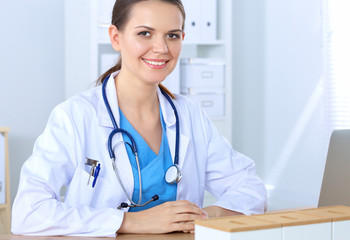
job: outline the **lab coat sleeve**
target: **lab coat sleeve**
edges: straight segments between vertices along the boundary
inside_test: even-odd
[[[35,143],[32,156],[24,163],[21,172],[20,182],[16,198],[13,205],[12,214],[12,231],[14,234],[31,235],[60,235],[83,236],[116,237],[115,233],[122,223],[123,217],[123,212],[112,208],[107,208],[95,209],[89,206],[69,207],[64,203],[59,201],[61,187],[69,184],[78,163],[77,157],[80,147],[75,127],[68,110],[59,105],[52,112],[45,130]]]
[[[202,114],[202,118],[204,126],[207,146],[208,161],[206,171],[206,189],[218,199],[214,205],[227,209],[243,213],[247,215],[264,213],[267,207],[267,194],[265,186],[261,179],[256,175],[255,168],[255,163],[248,157],[234,150],[228,141],[219,133],[214,125],[203,112]]]

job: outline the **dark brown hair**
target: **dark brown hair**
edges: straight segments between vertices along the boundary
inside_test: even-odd
[[[124,28],[129,19],[130,13],[134,4],[139,2],[146,1],[150,1],[148,0],[116,0],[116,1],[113,8],[111,24],[116,26],[119,31],[123,31]],[[97,81],[97,85],[102,84],[105,78],[114,72],[115,72],[121,69],[122,60],[120,56],[118,61],[116,65],[111,68],[99,77]],[[184,29],[185,13],[183,5],[181,0],[157,0],[159,1],[166,2],[174,5],[178,7],[181,12],[183,16],[183,22],[182,29]],[[161,84],[159,84],[159,87],[163,90],[169,95],[173,98],[175,98],[175,96],[165,87]]]

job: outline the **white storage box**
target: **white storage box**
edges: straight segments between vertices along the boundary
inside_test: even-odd
[[[197,92],[216,92],[220,89],[224,88],[224,60],[220,59],[198,58],[188,58],[184,59],[181,59],[180,63],[181,67],[181,92],[186,94],[194,91]]]
[[[188,96],[195,102],[200,105],[205,112],[211,117],[217,117],[224,116],[225,112],[224,108],[225,104],[224,97],[224,93],[215,93],[211,94],[209,93],[207,94],[190,94],[186,95]]]
[[[342,206],[331,206],[322,208],[288,212],[274,213],[246,216],[237,216],[199,220],[195,220],[195,240],[207,240],[211,239],[234,240],[246,240],[250,239],[269,240],[275,239],[286,240],[349,240],[350,207]]]
[[[257,239],[262,240],[282,240],[282,231],[281,224],[266,221],[252,218],[244,216],[232,216],[234,217],[220,218],[216,218],[204,220],[195,220],[195,240],[211,240],[215,239],[226,240],[253,240]]]
[[[331,232],[332,218],[328,217],[305,214],[301,212],[296,211],[294,212],[290,212],[270,214],[253,215],[252,218],[268,221],[282,224],[282,240],[296,240],[294,239],[303,240],[331,240]]]

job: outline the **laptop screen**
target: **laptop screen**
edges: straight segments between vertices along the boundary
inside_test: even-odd
[[[335,130],[331,135],[327,157],[321,189],[318,206],[343,205],[350,206],[350,129],[345,130]]]

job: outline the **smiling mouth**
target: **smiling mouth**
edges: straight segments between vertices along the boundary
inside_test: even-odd
[[[143,61],[151,65],[156,66],[161,66],[166,64],[169,60],[159,61],[160,60],[156,61],[155,61],[143,59]]]

